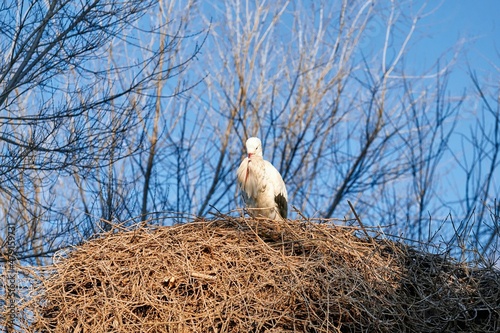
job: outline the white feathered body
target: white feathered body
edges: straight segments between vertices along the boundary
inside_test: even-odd
[[[286,219],[287,215],[287,202],[288,198],[285,184],[278,170],[269,162],[264,160],[262,156],[254,155],[244,159],[237,170],[237,176],[240,189],[248,211],[253,217],[264,217],[272,219]]]

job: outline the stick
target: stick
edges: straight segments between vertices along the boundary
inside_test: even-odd
[[[195,278],[200,278],[208,280],[216,280],[216,276],[201,273],[193,272],[190,275]]]
[[[364,225],[359,217],[352,204],[348,199],[347,201],[355,217],[362,229],[365,234],[369,240],[373,242],[373,238],[369,235]]]

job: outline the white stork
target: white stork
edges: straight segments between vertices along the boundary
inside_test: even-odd
[[[237,176],[242,195],[248,211],[254,217],[263,217],[271,219],[286,219],[288,206],[287,201],[287,192],[284,181],[276,168],[269,162],[263,159],[263,150],[260,138],[252,137],[246,141],[246,147],[248,156],[242,161],[237,171]]]

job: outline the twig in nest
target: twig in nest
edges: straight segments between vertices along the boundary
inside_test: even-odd
[[[356,219],[361,227],[361,228],[365,234],[368,239],[373,243],[375,243],[374,242],[373,238],[369,235],[364,225],[358,215],[352,204],[348,199],[347,201]]]
[[[200,273],[194,272],[190,273],[191,277],[204,279],[209,280],[216,280],[216,276],[211,275],[207,274]]]
[[[303,220],[309,222],[309,219],[303,215],[303,213],[296,207],[292,205],[293,210],[298,214],[299,214],[300,218],[301,216]]]

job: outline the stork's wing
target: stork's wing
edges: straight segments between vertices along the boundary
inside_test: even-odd
[[[272,183],[274,190],[274,200],[276,204],[279,213],[283,219],[287,219],[288,206],[287,202],[288,198],[286,187],[281,175],[277,169],[269,162],[265,160],[266,166],[266,174],[270,183]]]
[[[238,184],[240,189],[243,189],[244,184],[246,175],[248,160],[247,162],[247,158],[245,158],[241,163],[237,171],[237,178]]]
[[[277,206],[280,216],[284,219],[288,218],[287,217],[288,207],[287,200],[281,193],[275,196],[275,202]]]
[[[241,192],[243,199],[246,205],[248,202],[249,196],[245,188],[245,181],[247,176],[247,172],[248,158],[245,158],[241,163],[237,171],[237,176],[238,186]]]
[[[258,174],[254,172],[250,173],[249,168],[249,159],[245,158],[240,165],[237,171],[237,175],[238,183],[241,193],[244,202],[247,207],[254,207],[256,204],[257,197],[260,190],[260,184]],[[258,163],[253,161],[252,163]]]

